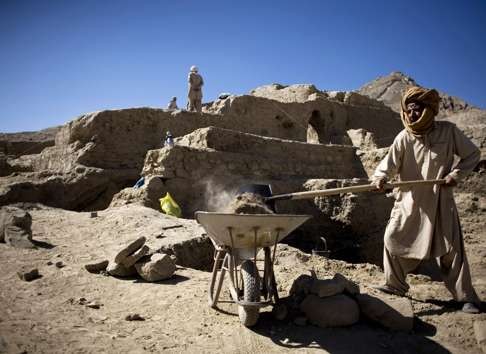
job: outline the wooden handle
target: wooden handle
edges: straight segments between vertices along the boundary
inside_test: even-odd
[[[274,200],[286,200],[309,199],[319,197],[335,195],[347,193],[354,193],[378,190],[376,186],[372,184],[365,184],[367,185],[362,185],[320,190],[308,191],[277,195],[266,198],[267,201]],[[406,181],[390,183],[386,183],[383,187],[383,189],[387,190],[395,188],[419,185],[442,184],[446,183],[444,179],[438,179],[436,180],[422,180]]]

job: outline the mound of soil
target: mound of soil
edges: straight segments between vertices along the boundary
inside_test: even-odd
[[[227,212],[239,214],[273,214],[275,211],[271,210],[265,202],[262,196],[252,193],[243,193],[238,195],[237,195],[227,208]]]

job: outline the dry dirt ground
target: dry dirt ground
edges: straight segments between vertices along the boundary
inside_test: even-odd
[[[311,325],[300,327],[288,322],[279,322],[273,319],[268,308],[264,310],[257,325],[249,330],[239,323],[236,305],[229,303],[222,304],[219,312],[207,306],[207,287],[211,273],[187,268],[178,268],[174,278],[157,283],[150,283],[135,279],[122,280],[113,277],[88,273],[83,266],[90,261],[111,257],[119,248],[138,236],[145,235],[151,247],[157,246],[155,222],[150,215],[136,219],[125,209],[110,209],[99,212],[99,218],[90,218],[90,214],[43,207],[30,211],[33,217],[33,237],[44,246],[34,250],[19,250],[0,243],[0,352],[15,353],[141,353],[149,352],[246,353],[316,352],[349,353],[480,353],[473,333],[473,321],[486,319],[486,314],[470,315],[460,312],[441,283],[421,275],[410,275],[411,295],[416,321],[413,333],[393,332],[362,320],[358,324],[345,328],[322,329]],[[378,266],[367,264],[353,264],[309,256],[287,246],[281,244],[276,266],[276,275],[281,296],[286,296],[293,280],[313,268],[320,277],[333,276],[336,271],[358,282],[363,292],[374,292],[369,286],[381,283],[383,274]],[[468,254],[472,269],[473,280],[481,300],[486,299],[486,244],[484,223],[486,212],[486,198],[461,193],[457,199],[460,206]],[[29,282],[21,281],[16,273],[23,266],[38,267],[42,278]],[[100,303],[100,309],[91,308],[79,303],[80,298]],[[126,321],[125,316],[138,313],[145,321]],[[159,219],[167,223],[173,222],[160,214]],[[61,260],[66,267],[59,268],[54,265]],[[223,299],[230,300],[226,290],[222,295]]]

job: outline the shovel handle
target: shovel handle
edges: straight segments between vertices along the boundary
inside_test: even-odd
[[[310,199],[317,197],[329,196],[347,193],[352,193],[372,191],[378,190],[376,186],[372,184],[365,184],[367,185],[362,185],[319,190],[300,192],[277,195],[265,198],[266,201],[285,200]],[[434,180],[423,180],[405,181],[390,183],[386,183],[382,188],[386,190],[403,187],[421,185],[427,185],[444,184],[446,179],[436,179]]]

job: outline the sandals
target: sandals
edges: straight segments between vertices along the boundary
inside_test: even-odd
[[[462,312],[470,314],[476,314],[480,313],[480,309],[474,303],[470,302],[465,302],[462,308]]]

